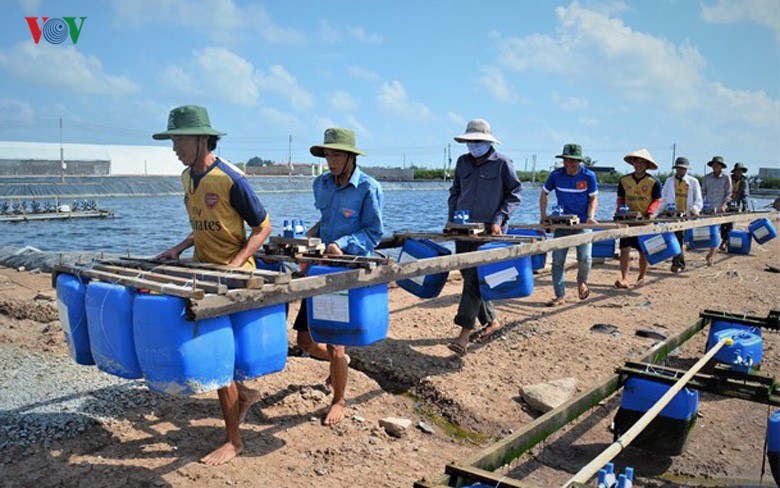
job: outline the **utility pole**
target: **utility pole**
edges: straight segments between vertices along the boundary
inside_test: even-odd
[[[676,159],[676,143],[673,143],[672,148],[672,164],[673,166]]]
[[[536,169],[536,154],[533,154],[532,157],[532,184],[535,184]]]
[[[65,173],[67,166],[64,160],[64,154],[62,142],[62,119],[60,116],[59,121],[59,131],[60,153],[61,179],[61,182],[64,183],[65,181]]]
[[[527,171],[528,158],[526,156],[525,161],[524,168],[524,172],[528,172]]]
[[[291,159],[291,149],[292,137],[293,136],[289,135],[288,148],[288,181],[290,181],[292,176],[292,168],[293,170]]]
[[[448,161],[448,172],[452,170],[452,165],[451,148],[451,144],[448,143],[447,147]]]
[[[447,181],[447,147],[443,148],[443,181]]]

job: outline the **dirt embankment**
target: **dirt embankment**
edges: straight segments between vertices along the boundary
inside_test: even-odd
[[[618,274],[616,261],[593,267],[590,298],[554,308],[544,306],[553,293],[549,275],[536,276],[533,296],[496,304],[504,328],[484,344],[473,344],[465,358],[455,357],[445,346],[458,332],[452,323],[462,286],[455,273],[439,298],[421,301],[397,287],[390,290],[390,333],[386,340],[368,347],[351,348],[347,419],[335,428],[324,428],[317,422],[330,400],[322,381],[327,375],[327,363],[291,356],[284,371],[251,382],[265,394],[242,428],[247,451],[226,466],[211,469],[196,462],[224,437],[215,394],[180,399],[151,393],[142,384],[118,379],[70,361],[58,323],[49,277],[0,268],[0,343],[3,426],[0,430],[0,459],[4,475],[0,485],[17,486],[133,485],[138,486],[201,485],[290,486],[410,486],[417,478],[439,476],[448,462],[466,457],[539,416],[519,398],[520,386],[568,377],[576,378],[580,392],[600,382],[624,361],[646,351],[655,340],[634,335],[638,329],[652,329],[672,336],[694,321],[704,308],[760,315],[780,306],[780,275],[764,271],[766,264],[778,264],[780,238],[744,256],[718,254],[713,267],[704,266],[702,253],[688,252],[689,271],[672,275],[667,262],[653,267],[645,287],[619,291],[612,286]],[[704,477],[759,479],[767,408],[757,404],[702,394],[699,422],[692,436],[692,449],[682,457],[660,459],[631,448],[617,463],[633,463],[642,486],[671,486],[684,479],[693,486]],[[614,416],[614,400],[537,449],[529,459],[521,458],[512,465],[512,476],[536,487],[560,485],[612,438],[606,427]],[[388,436],[377,424],[387,415],[434,423],[434,435],[413,429],[401,440]],[[767,333],[763,371],[771,374],[780,369],[777,336]],[[678,361],[683,367],[701,352],[700,337],[681,349]],[[39,425],[33,442],[19,437],[25,425]],[[613,325],[615,334],[592,333],[593,324]],[[574,271],[569,271],[569,300],[573,295]]]

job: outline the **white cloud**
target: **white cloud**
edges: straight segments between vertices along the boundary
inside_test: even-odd
[[[208,47],[199,51],[194,51],[191,59],[182,65],[170,65],[164,68],[159,80],[173,91],[196,97],[207,97],[241,106],[252,106],[258,103],[261,93],[274,93],[285,99],[297,110],[306,110],[314,105],[314,97],[299,85],[296,78],[280,65],[274,65],[266,72],[256,69],[253,64],[242,57],[227,49],[219,47]]]
[[[28,102],[10,98],[0,98],[0,116],[4,119],[11,120],[15,122],[32,122],[35,118],[35,110]]]
[[[333,107],[338,111],[345,112],[349,112],[354,111],[357,107],[357,103],[351,95],[347,92],[338,90],[330,94],[330,102]]]
[[[702,5],[701,15],[703,20],[708,23],[714,23],[727,24],[736,23],[745,20],[767,27],[772,30],[777,34],[780,34],[780,3],[776,0],[716,0],[714,4],[706,5]]]
[[[316,121],[317,126],[323,134],[326,129],[340,126],[330,118],[317,118]]]
[[[323,42],[330,43],[335,43],[340,41],[341,37],[337,29],[330,24],[326,19],[320,19],[320,37]]]
[[[372,44],[379,44],[383,43],[383,39],[378,35],[374,33],[370,34],[366,32],[364,28],[360,26],[352,27],[347,29],[350,36],[357,40],[361,42]]]
[[[347,116],[348,127],[352,128],[359,135],[361,139],[372,139],[373,135],[369,129],[356,118],[352,113]],[[359,143],[357,147],[361,147]]]
[[[568,76],[575,72],[575,81],[616,90],[621,94],[634,100],[663,100],[669,109],[681,111],[697,102],[706,62],[696,48],[686,43],[678,46],[666,40],[633,30],[621,20],[582,7],[575,1],[567,7],[556,7],[558,26],[556,35],[533,34],[522,38],[503,38],[495,36],[499,43],[501,65],[517,71],[537,70],[546,75]]]
[[[430,114],[430,111],[427,106],[421,103],[410,101],[403,86],[399,81],[395,80],[389,83],[382,83],[377,100],[380,108],[386,111],[409,118],[420,119],[427,119]]]
[[[0,50],[0,68],[19,81],[33,85],[55,88],[77,93],[123,95],[137,92],[139,87],[128,78],[105,73],[101,62],[97,57],[83,54],[72,46],[54,45],[46,43],[35,44],[31,41],[25,41],[5,50]]]
[[[161,74],[160,80],[172,90],[194,96],[208,97],[238,105],[250,106],[257,103],[259,92],[258,87],[254,81],[255,69],[251,63],[229,50],[215,47],[208,47],[202,50],[193,52],[193,57],[183,66],[167,66]]]
[[[264,120],[271,123],[276,129],[287,129],[296,133],[302,126],[302,124],[297,117],[287,112],[272,108],[263,108],[261,112]]]
[[[354,77],[366,81],[378,81],[380,78],[378,74],[372,71],[360,67],[354,66],[348,67],[348,73]]]
[[[447,119],[455,124],[459,126],[465,127],[467,123],[467,121],[465,117],[460,114],[452,112],[447,112]]]
[[[507,82],[503,74],[499,69],[492,67],[482,67],[482,74],[478,79],[478,83],[483,87],[496,99],[502,102],[511,104],[520,102],[521,98],[517,95],[514,87]]]
[[[17,2],[21,8],[24,13],[29,15],[32,14],[38,14],[40,10],[41,0],[17,0]]]
[[[276,93],[288,99],[289,103],[297,110],[307,110],[314,106],[314,97],[306,90],[299,85],[297,79],[293,76],[281,65],[273,65],[267,74],[259,72],[256,78],[258,85],[262,90]]]
[[[735,90],[724,86],[718,82],[710,83],[708,87],[713,99],[719,102],[709,105],[711,120],[718,120],[725,123],[732,123],[740,120],[753,127],[768,129],[775,135],[780,127],[780,101],[771,99],[764,91],[753,92],[745,90]]]
[[[588,99],[572,96],[562,96],[557,92],[553,92],[552,99],[555,104],[565,111],[580,111],[588,108],[589,104]]]
[[[190,0],[185,2],[177,0],[134,0],[130,2],[122,0],[113,0],[116,23],[146,26],[152,22],[170,25],[180,25],[203,33],[211,39],[219,41],[234,41],[240,38],[251,41],[257,36],[272,44],[300,44],[306,41],[306,35],[293,29],[281,27],[274,22],[264,7],[257,4],[239,6],[231,0]]]

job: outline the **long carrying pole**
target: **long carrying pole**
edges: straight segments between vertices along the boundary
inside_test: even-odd
[[[616,441],[608,447],[598,456],[585,466],[563,485],[563,488],[569,487],[574,483],[587,483],[598,471],[602,467],[616,456],[640,434],[644,429],[691,379],[700,369],[704,367],[723,346],[733,344],[733,338],[724,338],[717,343],[660,398],[635,424]]]

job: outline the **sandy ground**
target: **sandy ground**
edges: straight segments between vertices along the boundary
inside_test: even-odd
[[[394,286],[390,293],[390,331],[387,339],[372,346],[348,349],[352,357],[346,421],[329,429],[318,422],[330,402],[322,381],[328,373],[326,363],[291,356],[284,371],[252,382],[264,392],[264,399],[251,409],[243,429],[246,452],[225,466],[210,468],[196,462],[223,438],[222,423],[215,393],[186,398],[149,393],[140,382],[123,381],[70,361],[58,321],[50,276],[0,268],[0,353],[30,371],[35,381],[48,381],[44,362],[69,371],[74,382],[80,377],[112,379],[100,391],[122,392],[122,408],[103,404],[105,412],[75,436],[50,434],[26,444],[0,429],[0,486],[271,486],[275,487],[410,486],[416,479],[440,477],[447,462],[466,458],[539,416],[518,397],[521,386],[572,376],[578,380],[578,392],[601,382],[623,362],[646,351],[655,341],[634,335],[637,329],[655,329],[671,336],[693,323],[705,308],[763,316],[780,306],[780,275],[764,271],[765,264],[779,264],[780,239],[775,239],[746,256],[718,254],[713,267],[705,267],[702,252],[688,252],[689,270],[677,276],[669,271],[669,261],[652,267],[647,285],[639,289],[617,290],[612,286],[619,273],[616,260],[595,266],[591,275],[591,298],[551,309],[544,304],[553,295],[549,274],[537,275],[533,296],[496,304],[504,328],[486,343],[473,345],[465,358],[455,357],[445,346],[458,332],[452,323],[462,285],[456,272],[439,298],[423,301]],[[700,417],[686,453],[675,458],[659,457],[631,448],[617,459],[618,466],[634,465],[642,486],[706,486],[705,480],[753,480],[743,486],[756,485],[761,473],[762,450],[768,410],[764,405],[703,394],[700,399]],[[618,404],[613,398],[509,466],[505,471],[533,487],[559,486],[612,440],[608,427]],[[377,421],[391,415],[434,424],[434,435],[412,427],[404,438],[388,437]],[[776,334],[766,334],[763,371],[772,374],[780,370],[780,347]],[[704,337],[697,337],[683,347],[671,365],[689,367],[701,353]],[[14,372],[6,368],[0,372],[0,395],[18,395]],[[597,323],[615,325],[619,334],[608,335],[589,331]],[[87,391],[93,406],[118,398]],[[0,414],[25,418],[33,409],[22,406]],[[574,270],[569,270],[569,300],[574,296]],[[76,415],[80,412],[54,412],[47,415]],[[144,401],[126,401],[133,394]],[[772,485],[768,472],[763,480]]]

